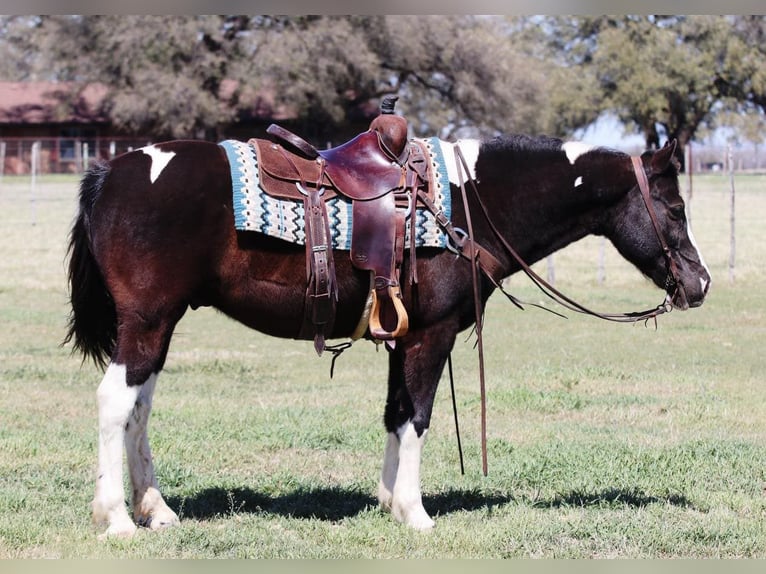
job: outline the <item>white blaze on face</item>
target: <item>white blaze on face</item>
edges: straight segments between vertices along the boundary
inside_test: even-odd
[[[153,184],[166,167],[170,161],[176,154],[175,152],[166,152],[153,145],[144,147],[139,150],[150,157],[152,161],[150,172],[150,180]]]
[[[582,155],[596,148],[596,146],[582,142],[573,141],[562,144],[562,151],[564,151],[571,165],[574,165],[577,159]]]
[[[458,159],[455,155],[455,145],[459,146],[462,154],[466,161],[469,171],[468,178],[472,180],[476,180],[475,167],[479,152],[481,142],[479,140],[465,139],[452,143],[441,141],[440,144],[447,169],[450,182],[455,185],[460,185],[460,181],[458,173]],[[462,161],[459,169],[463,171]],[[464,173],[463,178],[467,181]]]
[[[707,273],[708,277],[712,277],[710,271],[704,259],[696,241],[696,239],[689,224],[688,203],[687,205],[686,230],[690,241],[692,245],[697,253],[698,258],[701,264]],[[703,293],[708,286],[708,281],[703,278],[699,278]]]

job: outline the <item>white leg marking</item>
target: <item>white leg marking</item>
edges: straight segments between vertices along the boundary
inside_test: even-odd
[[[382,473],[378,488],[378,498],[380,506],[385,510],[390,511],[392,506],[394,488],[399,465],[399,449],[400,443],[396,433],[388,433],[387,443],[385,449]]]
[[[562,144],[562,149],[565,153],[571,165],[574,165],[577,159],[582,155],[594,149],[597,147],[583,142],[572,141]]]
[[[150,179],[151,183],[154,183],[161,173],[176,154],[175,152],[166,152],[153,145],[144,147],[139,150],[150,157],[152,161],[150,173]]]
[[[128,387],[126,380],[126,366],[111,363],[108,368],[97,391],[99,430],[98,455],[98,470],[95,495],[92,505],[93,520],[97,524],[107,523],[107,531],[101,536],[132,536],[137,528],[126,510],[123,483],[122,455],[125,427],[140,392],[140,387]]]
[[[454,147],[458,144],[468,166],[469,172],[468,177],[474,181],[476,178],[475,167],[478,157],[481,143],[479,140],[468,139],[464,140],[458,140],[455,144],[442,141],[440,143],[447,169],[450,182],[455,185],[459,185],[458,167],[456,161]],[[462,163],[459,169],[463,170]]]
[[[127,424],[125,442],[128,466],[133,492],[133,515],[137,524],[156,530],[180,523],[178,517],[167,505],[160,493],[154,470],[147,429],[151,411],[153,394],[156,386],[157,374],[152,374],[141,387],[132,415]]]
[[[422,450],[426,439],[427,429],[419,438],[412,423],[408,421],[397,430],[398,441],[399,445],[398,454],[399,461],[393,491],[391,510],[395,518],[407,525],[418,530],[431,530],[435,524],[423,507],[420,485],[420,470]]]

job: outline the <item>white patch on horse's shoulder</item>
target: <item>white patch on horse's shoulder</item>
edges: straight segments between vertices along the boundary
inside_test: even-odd
[[[152,160],[150,172],[150,179],[151,183],[154,183],[176,153],[171,151],[169,152],[163,151],[154,145],[150,145],[139,149]]]
[[[577,159],[582,155],[594,149],[597,147],[583,142],[573,141],[562,143],[562,151],[565,152],[570,164],[574,165]]]
[[[467,164],[469,172],[469,179],[476,180],[475,166],[478,158],[481,142],[478,140],[467,139],[463,140],[459,140],[455,143],[450,143],[442,141],[440,143],[450,182],[455,185],[459,185],[460,183],[458,172],[457,158],[455,156],[455,146],[459,146],[462,154]],[[461,164],[460,169],[463,169]]]
[[[580,186],[583,184],[583,180],[582,176],[578,176],[575,181],[574,184],[574,186],[575,188]]]

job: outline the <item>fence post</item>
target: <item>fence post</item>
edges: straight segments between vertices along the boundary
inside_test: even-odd
[[[687,192],[686,213],[689,225],[691,225],[693,188],[692,184],[693,176],[693,169],[692,144],[690,140],[685,149],[685,166],[687,177]]]
[[[606,238],[601,236],[599,243],[598,263],[597,270],[597,281],[599,285],[603,285],[605,281],[605,270]]]
[[[84,172],[88,169],[89,155],[89,146],[87,142],[83,142],[82,147],[82,171]]]
[[[729,280],[732,284],[735,279],[735,250],[736,246],[735,233],[735,196],[734,173],[734,169],[732,157],[731,144],[728,147],[728,156],[730,180],[730,248],[728,266],[729,276]]]
[[[37,176],[40,160],[40,153],[41,141],[36,141],[32,144],[31,153],[31,163],[30,167],[31,177],[30,183],[31,187],[30,192],[31,214],[32,220],[31,222],[32,226],[36,226],[36,216],[37,212],[36,205],[36,194]]]
[[[551,285],[555,285],[556,278],[555,273],[555,265],[553,253],[547,256],[547,280]]]
[[[0,181],[1,183],[4,175],[4,170],[6,154],[6,141],[0,141]]]

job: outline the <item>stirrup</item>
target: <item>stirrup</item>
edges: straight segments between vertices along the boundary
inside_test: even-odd
[[[388,341],[404,336],[407,332],[409,327],[407,311],[401,300],[401,296],[398,284],[387,286],[388,299],[392,302],[397,318],[397,323],[395,328],[391,331],[387,331],[382,325],[380,318],[381,305],[375,289],[372,290],[372,304],[369,322],[369,329],[372,337],[379,340]]]

